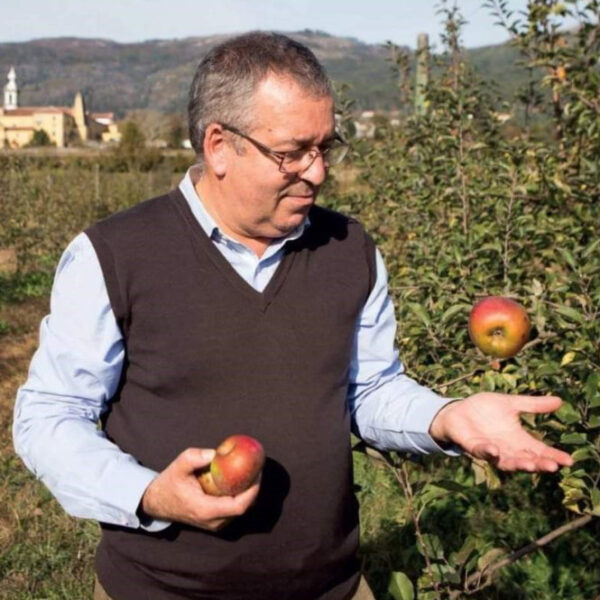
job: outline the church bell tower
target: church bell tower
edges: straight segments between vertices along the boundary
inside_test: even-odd
[[[18,89],[16,81],[16,75],[14,67],[11,67],[8,76],[8,83],[4,87],[4,109],[9,110],[18,108]]]

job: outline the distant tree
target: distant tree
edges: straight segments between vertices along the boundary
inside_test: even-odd
[[[28,147],[33,147],[50,146],[54,145],[50,138],[45,130],[39,129],[40,130],[35,130],[31,139],[26,145]]]
[[[168,129],[170,120],[169,116],[157,110],[143,109],[135,109],[137,110],[128,111],[124,120],[127,122],[134,122],[143,133],[147,143],[166,139]]]
[[[120,125],[121,139],[118,145],[114,149],[110,163],[110,168],[117,170],[134,171],[149,171],[155,168],[161,161],[161,154],[160,150],[146,146],[146,137],[138,124],[132,121],[126,121]]]
[[[181,148],[183,140],[186,138],[187,134],[185,122],[179,114],[172,114],[169,120],[166,140],[170,148]]]
[[[144,148],[146,140],[144,134],[138,125],[132,121],[126,121],[121,128],[121,139],[119,143],[119,150],[125,154],[133,153]]]

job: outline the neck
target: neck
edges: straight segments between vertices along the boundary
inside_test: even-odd
[[[219,228],[224,234],[237,241],[243,244],[253,252],[260,258],[264,253],[272,240],[269,238],[249,236],[242,231],[228,225],[228,220],[226,212],[222,209],[226,204],[226,200],[223,196],[219,187],[215,186],[209,175],[203,174],[194,184],[196,192],[206,210],[214,220]]]

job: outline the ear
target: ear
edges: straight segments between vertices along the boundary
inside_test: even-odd
[[[223,128],[217,123],[213,123],[208,126],[205,133],[203,145],[204,155],[204,163],[214,172],[216,176],[221,177],[225,175],[227,168],[228,146],[225,139]]]

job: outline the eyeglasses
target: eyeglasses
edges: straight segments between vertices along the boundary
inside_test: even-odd
[[[280,172],[288,174],[297,174],[305,171],[311,166],[318,156],[322,156],[325,166],[328,167],[336,165],[342,161],[346,155],[348,150],[348,144],[337,131],[333,138],[318,147],[304,148],[284,152],[280,152],[273,150],[234,127],[221,122],[220,124],[224,129],[245,139],[251,143],[261,152],[275,159],[278,163],[278,167]]]

